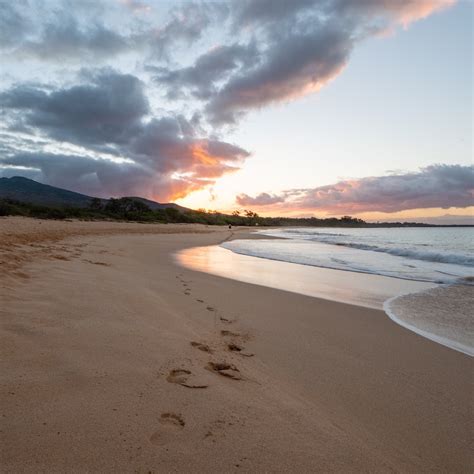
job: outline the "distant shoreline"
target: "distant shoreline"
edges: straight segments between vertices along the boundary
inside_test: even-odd
[[[278,216],[274,217],[263,217],[250,210],[238,211],[230,214],[214,211],[193,210],[173,203],[161,203],[135,196],[105,199],[86,195],[44,184],[19,176],[9,178],[0,178],[0,216],[15,215],[29,217],[53,219],[116,220],[122,222],[181,223],[194,223],[210,225],[257,226],[277,226],[294,227],[303,226],[326,227],[442,227],[472,227],[474,224],[429,224],[413,222],[368,222],[349,216],[322,218],[295,218]]]

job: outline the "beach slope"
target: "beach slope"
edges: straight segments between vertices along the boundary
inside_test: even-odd
[[[3,217],[0,221],[0,360],[1,449],[0,470],[6,472],[473,472],[472,445],[472,358],[418,336],[392,322],[382,311],[337,303],[191,271],[178,266],[172,254],[186,247],[216,244],[231,236],[227,229],[188,225],[155,225],[104,223],[52,222]]]

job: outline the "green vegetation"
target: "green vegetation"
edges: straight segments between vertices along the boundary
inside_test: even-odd
[[[52,207],[32,204],[9,199],[0,199],[0,216],[8,216],[13,215],[46,219],[110,220],[156,223],[197,223],[209,225],[256,226],[308,226],[331,227],[363,227],[390,226],[394,227],[405,226],[425,226],[425,224],[403,223],[389,223],[371,224],[359,219],[348,216],[322,219],[313,217],[309,218],[263,217],[252,211],[246,210],[242,212],[234,211],[231,215],[220,213],[216,211],[194,210],[188,210],[182,211],[172,207],[152,210],[143,202],[130,198],[111,199],[106,201],[96,198],[92,198],[88,207]]]

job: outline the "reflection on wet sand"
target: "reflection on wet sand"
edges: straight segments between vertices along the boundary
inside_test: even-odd
[[[244,282],[266,286],[310,296],[372,308],[382,309],[384,301],[394,296],[405,293],[419,291],[437,286],[435,284],[405,280],[374,275],[322,268],[241,255],[218,246],[208,246],[185,249],[176,254],[177,261],[182,265],[197,271],[201,271]]]

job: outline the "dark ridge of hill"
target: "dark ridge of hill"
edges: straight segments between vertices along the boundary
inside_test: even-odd
[[[178,210],[181,212],[189,211],[190,209],[179,205],[174,203],[161,203],[144,198],[140,197],[133,196],[127,197],[136,201],[139,201],[145,204],[152,210],[160,209],[173,208]]]
[[[17,176],[10,178],[0,178],[0,198],[46,206],[58,206],[81,207],[85,207],[89,206],[92,197],[71,191],[40,183],[24,177]]]
[[[0,178],[0,199],[9,199],[30,204],[54,207],[64,207],[87,208],[94,197],[52,186],[43,184],[25,177],[16,176],[9,178]],[[182,212],[190,210],[173,203],[161,203],[139,197],[130,197],[130,199],[144,203],[152,210],[170,208],[174,208]],[[104,199],[99,199],[104,205],[110,200]]]

